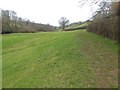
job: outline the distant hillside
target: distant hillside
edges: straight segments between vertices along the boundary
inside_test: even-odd
[[[43,32],[51,31],[55,31],[56,29],[57,28],[48,24],[43,24],[35,23],[31,21],[28,19],[24,19],[20,17],[18,17],[15,11],[6,10],[2,10],[1,12],[2,20],[0,18],[0,25],[2,25],[2,33],[1,31],[2,34],[11,33],[32,33],[30,32],[34,33],[32,32],[45,31]]]
[[[65,31],[69,31],[81,29],[86,29],[88,25],[90,22],[91,21],[87,21],[85,22],[76,22],[69,25],[65,28]]]
[[[45,31],[43,32],[51,31],[55,31],[56,29],[56,27],[48,24],[42,24],[36,23],[35,26],[37,31]]]

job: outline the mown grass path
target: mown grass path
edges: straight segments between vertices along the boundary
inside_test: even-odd
[[[42,33],[20,34],[15,34],[3,35],[3,48],[2,46],[3,51],[2,54],[3,54],[2,58],[3,78],[2,77],[3,82],[2,84],[4,88],[45,88],[43,87],[51,88],[55,87],[70,88],[99,87],[117,87],[118,82],[118,49],[117,44],[113,41],[94,34],[84,31],[73,31],[69,32],[54,32]]]

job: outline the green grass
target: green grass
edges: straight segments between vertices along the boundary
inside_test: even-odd
[[[59,88],[59,87],[66,88],[72,88],[103,87],[117,87],[118,76],[117,70],[118,70],[117,66],[118,66],[117,58],[118,54],[117,55],[118,48],[114,41],[110,40],[94,34],[92,33],[87,32],[84,30],[85,31],[57,32],[50,32],[22,34],[15,34],[3,35],[3,59],[2,63],[3,73],[3,79],[2,77],[3,82],[2,84],[4,88],[45,88],[43,87],[50,88],[56,87]]]
[[[76,25],[71,25],[65,28],[66,29],[71,29],[83,27],[88,25],[89,23],[90,22],[86,22]]]

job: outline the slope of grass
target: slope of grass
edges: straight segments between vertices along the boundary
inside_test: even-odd
[[[69,29],[80,28],[88,25],[89,23],[90,22],[86,22],[79,24],[75,25],[71,25],[65,28],[65,29]]]
[[[45,88],[43,87],[51,88],[56,87],[69,88],[98,87],[117,87],[117,79],[118,81],[117,74],[117,65],[117,50],[118,50],[117,46],[115,42],[85,31],[73,31],[69,32],[48,32],[44,33],[24,34],[19,34],[3,35],[3,83],[2,83],[4,88],[8,88],[12,87],[13,88]]]

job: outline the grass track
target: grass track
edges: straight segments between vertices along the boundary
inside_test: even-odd
[[[3,68],[3,87],[6,88],[21,88],[19,87],[28,88],[41,88],[48,87],[46,88],[60,87],[64,88],[68,87],[68,88],[99,87],[117,87],[118,75],[117,70],[118,72],[118,59],[117,61],[118,53],[118,49],[117,44],[113,41],[83,30],[83,31],[60,32],[49,32],[25,34],[15,34],[3,35],[3,62],[2,60]]]

